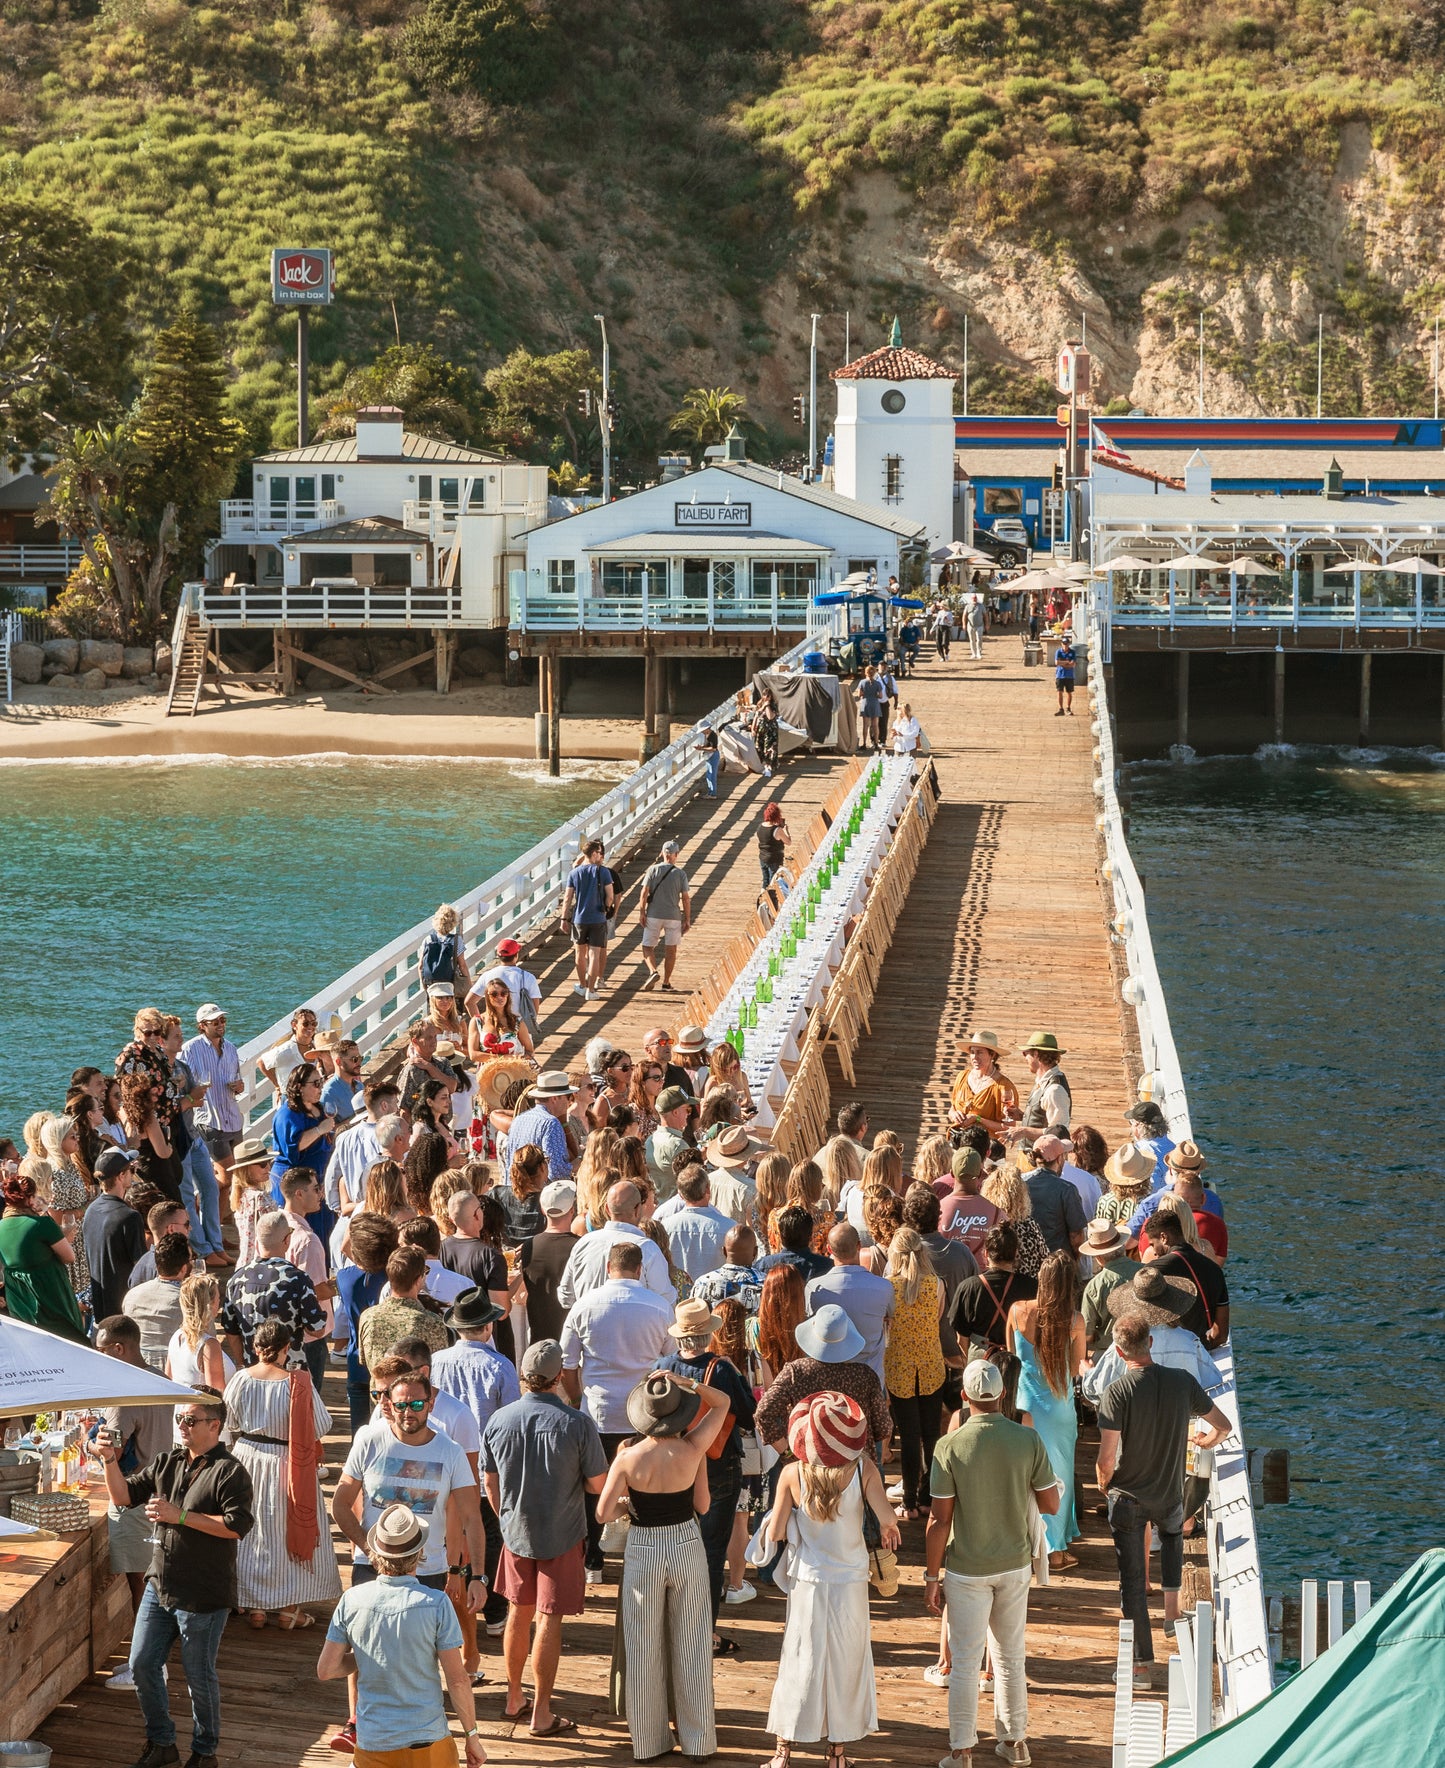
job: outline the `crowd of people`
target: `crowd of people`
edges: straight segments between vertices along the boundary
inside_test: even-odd
[[[1002,1759],[1029,1762],[1024,1640],[1030,1586],[1073,1569],[1087,1500],[1075,1474],[1080,1421],[1098,1425],[1097,1480],[1117,1554],[1122,1611],[1135,1622],[1136,1685],[1150,1682],[1149,1533],[1157,1537],[1165,1618],[1178,1611],[1184,1543],[1208,1485],[1190,1459],[1227,1433],[1212,1353],[1228,1339],[1227,1228],[1198,1146],[1173,1140],[1156,1104],[1135,1104],[1116,1138],[1077,1123],[1058,1038],[1040,1030],[1021,1040],[1026,1079],[996,1032],[977,1029],[962,1048],[944,1130],[912,1148],[853,1102],[811,1158],[791,1160],[757,1131],[742,1065],[695,1026],[649,1030],[635,1055],[598,1036],[571,1070],[538,1065],[543,992],[514,940],[475,978],[445,904],[422,953],[429,994],[397,1065],[364,1078],[359,1050],[303,1009],[260,1065],[276,1098],[270,1142],[248,1132],[239,1057],[220,1005],[204,1002],[188,1039],[177,1017],[146,1008],[113,1063],[74,1070],[60,1111],[34,1114],[19,1146],[4,1142],[0,1259],[10,1315],[191,1387],[176,1410],[123,1406],[93,1422],[110,1501],[112,1569],[128,1578],[136,1611],[129,1662],[108,1684],[137,1694],[148,1740],[134,1768],[180,1761],[163,1666],[178,1642],[193,1700],[190,1768],[214,1768],[222,1732],[218,1651],[226,1623],[325,1632],[318,1674],[348,1683],[349,1714],[331,1744],[366,1768],[437,1768],[456,1759],[442,1689],[462,1723],[468,1763],[485,1759],[474,1706],[486,1639],[501,1639],[500,1715],[540,1739],[574,1732],[557,1692],[564,1622],[607,1594],[607,1555],[618,1556],[612,1689],[638,1759],[715,1753],[714,1661],[741,1649],[725,1620],[768,1586],[787,1599],[767,1728],[779,1768],[797,1746],[823,1745],[834,1768],[878,1725],[869,1595],[898,1600],[900,1545],[923,1551],[926,1607],[940,1617],[939,1652],[923,1677],[948,1689],[946,1768],[970,1762],[986,1692]],[[672,923],[688,921],[687,883],[653,867],[643,900],[650,977],[669,985]],[[573,886],[572,912],[613,907],[597,877]],[[324,1478],[327,1436],[350,1438],[335,1484]],[[344,1595],[332,1530],[351,1561]]]

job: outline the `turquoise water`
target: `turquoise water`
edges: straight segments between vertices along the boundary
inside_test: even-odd
[[[1295,1478],[1291,1504],[1259,1513],[1267,1583],[1280,1591],[1304,1576],[1372,1578],[1377,1593],[1440,1535],[1437,1500],[1445,1477],[1445,1361],[1440,1254],[1445,1215],[1445,1025],[1440,993],[1445,863],[1445,774],[1427,754],[1274,750],[1255,758],[1133,769],[1131,845],[1146,880],[1151,930],[1199,1139],[1225,1201],[1231,1235],[1230,1282],[1246,1432],[1252,1445],[1289,1447]]]
[[[0,1130],[17,1138],[25,1115],[42,1106],[59,1109],[69,1074],[79,1063],[107,1066],[128,1035],[136,1008],[153,1003],[190,1021],[200,1002],[214,999],[229,1011],[231,1035],[241,1044],[447,899],[480,883],[611,787],[618,770],[576,768],[554,782],[530,764],[337,758],[278,763],[226,759],[0,766],[4,837],[0,850]]]

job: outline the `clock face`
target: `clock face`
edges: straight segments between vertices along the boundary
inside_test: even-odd
[[[904,394],[896,389],[891,389],[882,396],[881,403],[883,410],[891,414],[897,414],[904,409],[906,402]]]

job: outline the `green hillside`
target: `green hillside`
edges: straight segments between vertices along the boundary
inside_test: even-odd
[[[808,310],[825,310],[835,358],[846,309],[851,339],[871,343],[894,310],[923,345],[957,358],[961,316],[973,318],[975,404],[1031,403],[1081,278],[1102,308],[1091,318],[1113,394],[1168,400],[1204,308],[1211,372],[1224,396],[1294,410],[1312,393],[1314,312],[1330,316],[1330,394],[1341,411],[1425,398],[1422,338],[1442,294],[1433,255],[1445,105],[1441,0],[1353,8],[1327,0],[1264,0],[1245,11],[1203,0],[616,0],[216,0],[12,0],[0,7],[0,190],[73,206],[126,265],[124,298],[137,354],[188,294],[226,330],[236,410],[254,445],[291,436],[293,322],[269,306],[268,255],[273,244],[329,244],[336,254],[339,304],[312,328],[319,391],[393,341],[428,342],[479,375],[514,348],[596,347],[596,311],[614,326],[624,448],[644,459],[686,386],[734,384],[780,435],[800,379]],[[1371,195],[1330,181],[1349,130],[1361,135]]]

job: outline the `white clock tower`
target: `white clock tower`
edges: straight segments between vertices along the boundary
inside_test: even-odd
[[[902,345],[900,326],[895,318],[889,344],[832,372],[838,398],[834,438],[834,482],[837,492],[865,504],[885,507],[927,526],[930,551],[953,540],[954,424],[952,401],[956,372]]]

